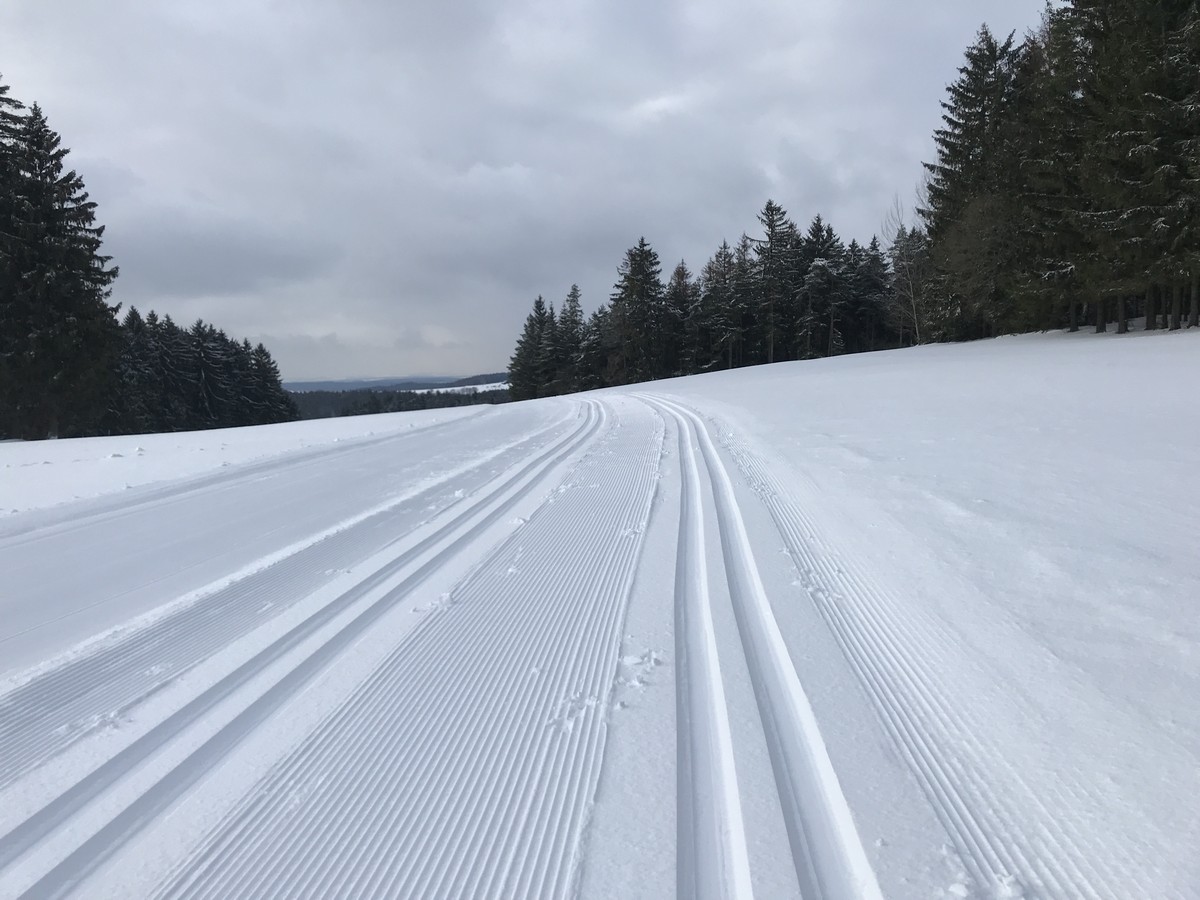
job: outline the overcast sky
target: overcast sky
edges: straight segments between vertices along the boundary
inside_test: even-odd
[[[577,281],[589,311],[608,296],[624,251],[644,234],[661,254],[665,276],[681,257],[697,271],[721,241],[756,231],[755,213],[772,197],[802,226],[820,212],[844,238],[870,239],[897,196],[910,209],[945,89],[980,24],[1021,34],[1037,23],[1044,0],[670,0],[20,0],[0,2],[0,73],[17,99],[40,102],[99,206],[108,251],[122,268],[113,299],[189,323],[201,316],[235,336],[265,340],[288,379],[475,373],[503,369],[535,295],[557,303]]]

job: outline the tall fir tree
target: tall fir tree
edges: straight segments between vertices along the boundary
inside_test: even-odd
[[[26,438],[87,434],[103,417],[114,383],[120,341],[115,314],[118,308],[107,303],[117,271],[100,251],[104,229],[95,222],[96,204],[89,199],[81,178],[63,165],[68,152],[36,103],[14,129],[5,165],[10,183],[4,228],[0,229],[0,407],[6,420],[0,426],[13,435]]]
[[[616,355],[611,361],[609,384],[628,384],[649,380],[657,376],[656,336],[653,327],[663,321],[662,308],[664,289],[661,279],[661,265],[657,253],[643,236],[634,247],[628,250],[620,267],[610,302],[610,312],[618,340]]]
[[[558,389],[555,393],[570,393],[580,389],[580,368],[585,324],[582,310],[581,293],[578,284],[572,284],[563,304],[558,320]]]
[[[758,264],[759,290],[755,313],[763,333],[765,362],[770,363],[785,357],[794,327],[795,315],[792,300],[796,292],[797,262],[796,258],[797,238],[795,226],[787,217],[786,211],[772,200],[768,200],[757,218],[765,235],[754,245]]]
[[[1011,301],[1002,279],[1012,255],[1011,214],[1017,202],[1006,150],[1014,102],[1013,87],[1017,55],[1012,34],[1000,42],[985,25],[981,28],[943,102],[943,127],[934,132],[938,160],[924,165],[928,174],[927,203],[922,209],[938,279],[933,289],[937,301],[930,313],[931,325],[939,338],[964,339],[995,332]]]
[[[539,295],[534,302],[532,310],[527,317],[524,326],[508,368],[508,381],[510,395],[514,401],[536,398],[541,388],[538,364],[543,332],[546,326],[548,315],[544,299]]]

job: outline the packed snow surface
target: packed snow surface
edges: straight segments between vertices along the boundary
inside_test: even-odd
[[[769,366],[518,404],[185,434],[0,445],[0,897],[348,897],[1015,898],[1200,898],[1200,551],[1199,411],[1190,399],[1200,371],[1200,332],[1123,336],[1046,335]]]

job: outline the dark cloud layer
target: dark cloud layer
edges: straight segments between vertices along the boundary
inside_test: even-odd
[[[123,268],[115,298],[180,319],[210,318],[231,333],[268,341],[288,378],[475,372],[502,368],[530,302],[539,292],[556,301],[577,281],[591,306],[607,296],[624,249],[645,234],[669,265],[683,257],[697,270],[720,241],[754,228],[754,213],[771,196],[803,223],[819,211],[845,235],[865,239],[878,230],[895,197],[910,206],[944,91],[979,24],[1021,32],[1035,25],[1043,0],[967,0],[898,4],[885,0],[750,0],[746,3],[619,0],[410,0],[401,4],[378,0],[194,0],[157,4],[133,0],[9,0],[0,6],[0,71],[18,98],[42,102],[99,205],[109,251]]]

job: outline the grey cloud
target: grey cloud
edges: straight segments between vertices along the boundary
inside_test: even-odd
[[[120,291],[132,301],[229,295],[251,292],[269,283],[301,283],[335,263],[326,255],[330,250],[303,236],[264,231],[235,220],[191,219],[169,211],[160,211],[133,223],[124,223],[115,236],[110,236],[108,251],[117,255],[121,268]]]
[[[202,315],[233,333],[266,338],[288,377],[373,376],[417,371],[465,374],[502,367],[534,295],[557,301],[578,281],[589,307],[608,297],[623,251],[644,234],[670,269],[681,256],[697,271],[722,239],[736,240],[769,196],[784,205],[801,226],[819,212],[848,238],[875,233],[896,196],[910,207],[945,88],[980,23],[1019,31],[1035,25],[1043,0],[986,0],[842,3],[835,0],[677,0],[648,4],[635,0],[355,0],[334,4],[319,0],[191,0],[153,5],[136,0],[10,0],[0,6],[0,70],[18,98],[41,101],[97,200],[110,251],[123,271],[114,299],[153,305],[183,321]]]

